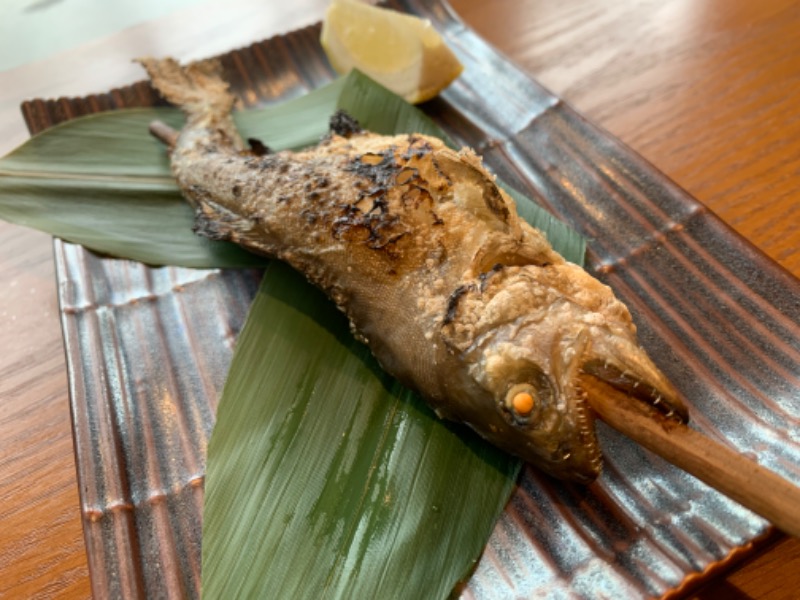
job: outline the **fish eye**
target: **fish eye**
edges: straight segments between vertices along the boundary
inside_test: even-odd
[[[504,407],[515,424],[523,425],[529,422],[537,413],[541,403],[537,389],[532,385],[528,383],[522,383],[511,386],[506,393],[504,403]]]
[[[499,396],[497,400],[499,409],[508,423],[514,426],[537,429],[547,427],[553,413],[552,408],[555,398],[555,392],[554,387],[549,377],[538,365],[525,361],[516,365],[515,373],[516,377],[509,382],[504,395]]]

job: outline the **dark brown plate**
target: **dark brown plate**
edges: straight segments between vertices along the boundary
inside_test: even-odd
[[[397,1],[399,7],[431,18],[466,65],[465,73],[443,96],[423,108],[459,142],[473,146],[506,182],[525,192],[590,238],[588,268],[613,287],[634,313],[646,349],[692,404],[693,426],[751,456],[793,482],[800,483],[800,339],[800,283],[742,239],[715,216],[624,145],[586,121],[480,40],[439,1]],[[100,258],[76,246],[56,241],[57,271],[69,373],[82,506],[94,595],[99,598],[199,596],[200,528],[205,449],[235,339],[257,285],[259,273],[146,267],[135,263]],[[588,487],[558,483],[527,469],[463,595],[481,598],[540,597],[649,597],[679,593],[746,549],[770,530],[766,522],[601,425],[607,467],[600,481]],[[297,96],[334,78],[318,44],[318,28],[311,27],[225,54],[222,59],[236,91],[252,106]],[[149,86],[145,83],[81,99],[27,102],[22,108],[32,133],[81,114],[159,103]]]

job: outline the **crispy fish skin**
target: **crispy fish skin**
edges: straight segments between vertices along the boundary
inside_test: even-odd
[[[519,218],[514,204],[471,150],[453,151],[437,139],[421,135],[379,136],[362,130],[343,114],[333,118],[331,135],[307,151],[269,153],[260,142],[247,147],[236,130],[230,112],[234,104],[216,64],[208,62],[182,67],[172,59],[141,59],[156,89],[187,113],[187,125],[170,143],[171,168],[185,197],[196,209],[196,232],[214,239],[230,240],[249,249],[288,262],[332,298],[350,320],[352,331],[370,348],[385,370],[420,392],[441,417],[466,423],[489,441],[558,477],[587,482],[598,476],[602,465],[592,417],[577,379],[582,371],[590,372],[669,413],[685,418],[686,410],[671,385],[637,344],[635,327],[627,309],[607,287],[556,253],[543,235]]]

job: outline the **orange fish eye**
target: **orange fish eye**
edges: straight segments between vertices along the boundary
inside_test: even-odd
[[[515,394],[512,400],[512,406],[514,411],[518,414],[525,416],[529,415],[533,410],[535,402],[532,394],[525,392],[520,392]]]
[[[526,383],[512,386],[507,392],[505,400],[505,408],[511,412],[516,418],[526,419],[534,413],[537,407],[537,394],[536,389],[531,385]]]

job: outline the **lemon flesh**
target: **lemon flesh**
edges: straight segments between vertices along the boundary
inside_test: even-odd
[[[352,0],[332,0],[322,24],[321,43],[334,69],[343,75],[355,67],[411,103],[418,103],[434,97],[460,74],[464,68],[429,21],[387,9],[375,7]]]

